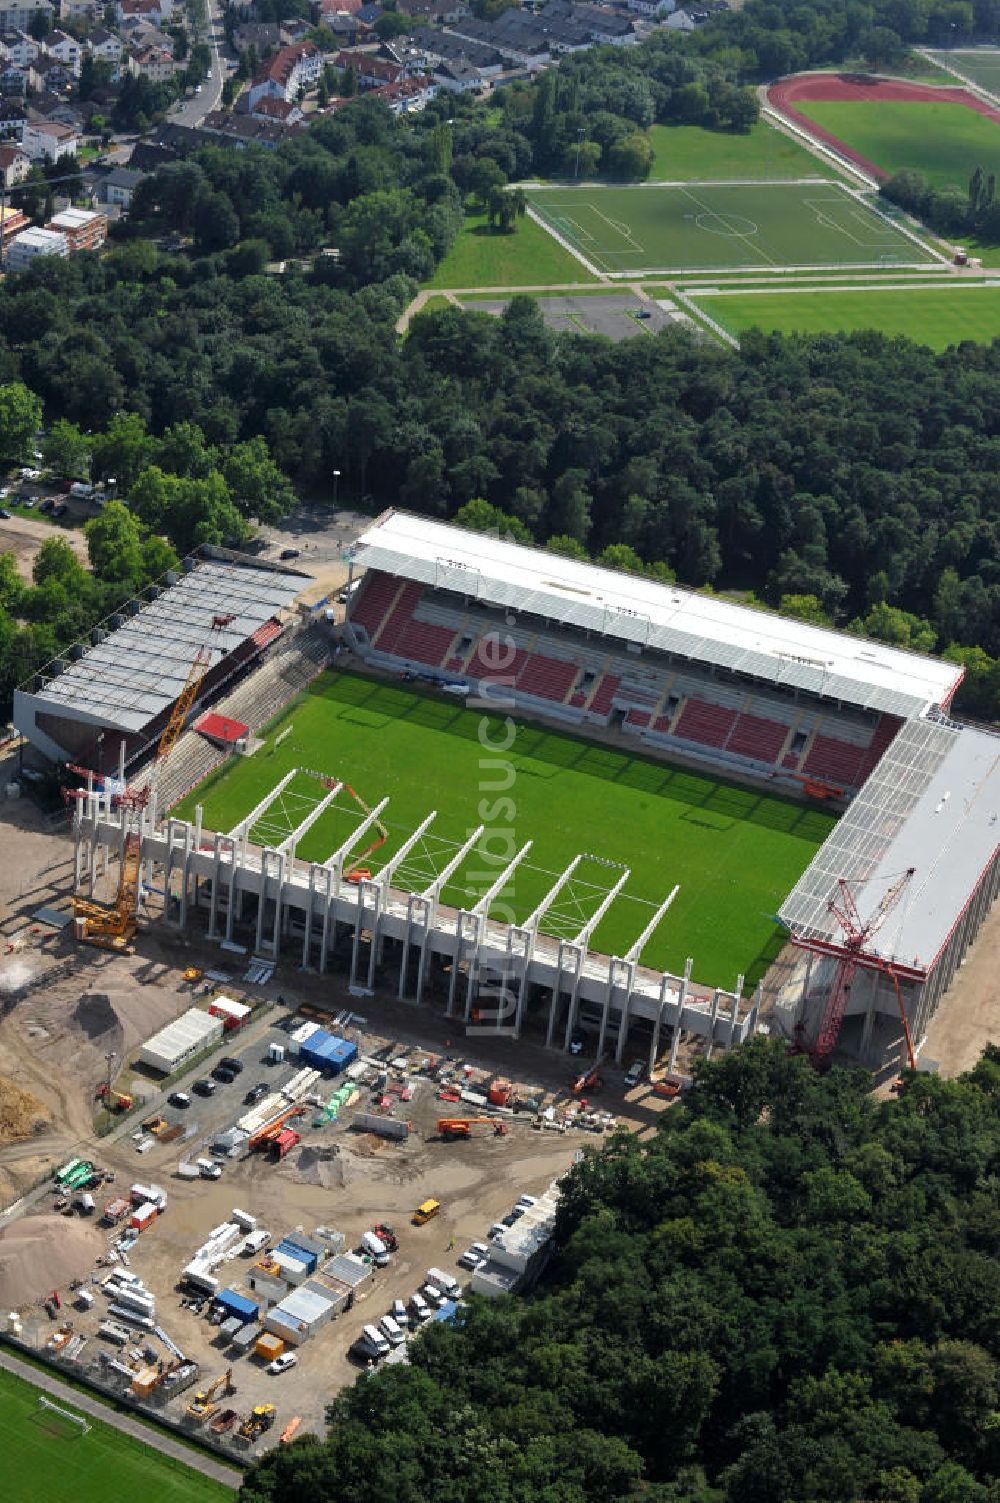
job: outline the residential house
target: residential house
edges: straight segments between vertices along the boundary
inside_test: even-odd
[[[296,124],[304,118],[303,111],[296,103],[266,95],[257,101],[250,112],[251,118],[270,121],[285,125]]]
[[[280,37],[283,45],[297,45],[305,40],[312,28],[312,23],[298,18],[287,18],[280,23]]]
[[[81,20],[94,25],[99,21],[103,8],[98,0],[59,0],[58,14],[62,21]]]
[[[79,78],[81,69],[82,51],[80,43],[73,37],[60,29],[56,29],[44,38],[42,45],[45,52],[66,66],[71,72],[74,78]]]
[[[449,93],[458,94],[482,89],[487,82],[481,68],[459,58],[452,61],[442,61],[434,68],[433,81],[442,89]]]
[[[171,49],[155,46],[143,46],[129,50],[127,61],[128,70],[134,75],[145,79],[153,85],[168,81],[172,77],[176,65]]]
[[[689,32],[695,29],[696,23],[687,10],[677,9],[668,15],[664,24],[667,28],[684,32]]]
[[[323,63],[322,54],[314,44],[306,42],[281,49],[265,63],[254,79],[249,92],[248,104],[251,113],[259,100],[267,96],[293,101],[304,91],[315,86],[319,81]]]
[[[31,222],[27,214],[13,207],[4,200],[0,205],[0,242],[5,246],[17,235],[30,226]]]
[[[276,49],[280,43],[280,26],[276,23],[251,22],[242,24],[233,30],[233,44],[237,52],[241,52],[254,45],[259,55],[271,50]]]
[[[645,18],[654,19],[667,16],[675,7],[675,0],[625,0],[629,11]]]
[[[252,116],[231,114],[224,111],[214,111],[206,116],[198,135],[203,138],[201,144],[219,145],[224,144],[240,149],[250,145],[259,145],[268,149],[273,149],[302,128],[300,124],[284,124],[277,121],[257,118]]]
[[[416,21],[435,21],[445,23],[451,23],[462,19],[469,14],[469,7],[461,0],[397,0],[396,9]]]
[[[155,173],[159,168],[177,160],[179,153],[172,146],[156,143],[140,142],[134,146],[129,158],[129,168],[141,174]]]
[[[383,7],[374,0],[368,0],[368,3],[363,4],[357,13],[358,19],[373,27],[375,22],[383,13]]]
[[[42,121],[77,126],[78,120],[75,108],[64,98],[48,90],[43,90],[31,96],[28,108],[28,121]]]
[[[34,90],[55,96],[68,94],[72,88],[75,81],[73,73],[69,66],[43,52],[29,67],[28,72],[29,86]]]
[[[109,205],[116,206],[125,211],[130,210],[135,190],[147,174],[141,171],[128,168],[114,168],[99,182],[97,191],[99,201]]]
[[[355,16],[364,4],[364,0],[320,0],[319,20],[320,24],[328,24],[328,17],[338,14],[344,14]]]
[[[446,31],[421,26],[414,29],[410,39],[412,45],[422,48],[431,56],[443,62],[462,64],[479,70],[484,79],[495,77],[504,69],[504,56],[495,45],[491,45]],[[469,23],[462,22],[463,28]]]
[[[107,238],[108,222],[106,215],[96,211],[71,207],[53,215],[46,228],[62,234],[67,238],[70,254],[99,249]]]
[[[27,107],[23,95],[19,97],[12,95],[0,99],[0,139],[8,140],[13,139],[20,141],[27,122]]]
[[[170,19],[173,9],[172,0],[115,0],[115,12],[119,23],[124,25],[128,20],[143,19],[161,25]]]
[[[335,66],[340,69],[354,68],[359,88],[363,90],[372,90],[401,81],[405,76],[405,68],[398,63],[392,63],[369,52],[355,51],[342,51],[335,57]]]
[[[28,71],[12,64],[1,64],[0,69],[0,91],[4,96],[11,95],[25,96],[28,86]]]
[[[327,14],[324,16],[323,25],[332,32],[338,42],[349,47],[355,46],[370,35],[371,29],[358,19],[356,15],[344,13]]]
[[[124,52],[124,47],[120,37],[116,34],[102,27],[96,27],[86,36],[84,45],[95,60],[108,63],[114,67],[120,65]]]
[[[382,99],[394,115],[414,113],[424,109],[427,103],[439,93],[439,85],[429,76],[411,76],[401,78],[395,82],[383,85],[371,91],[371,97]]]
[[[40,44],[33,38],[22,30],[4,34],[0,41],[5,59],[21,68],[25,68],[39,56],[41,50]]]
[[[56,10],[50,0],[0,0],[0,33],[4,34],[16,31],[29,31],[32,19],[39,12],[44,14],[47,24],[47,29],[51,29]]]
[[[43,256],[69,257],[69,248],[66,236],[58,232],[40,228],[28,227],[11,240],[5,251],[7,271],[14,272],[24,270],[36,257]]]
[[[54,162],[77,153],[78,139],[76,129],[70,125],[52,121],[28,121],[24,127],[21,143],[23,150],[33,162],[49,159]]]
[[[25,180],[30,170],[30,160],[21,147],[16,144],[0,145],[0,178],[5,189],[9,189]]]

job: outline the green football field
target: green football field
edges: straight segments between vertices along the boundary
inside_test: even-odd
[[[155,1503],[222,1503],[235,1497],[234,1491],[165,1456],[158,1451],[98,1421],[90,1419],[91,1429],[85,1435],[57,1416],[39,1412],[37,1388],[0,1369],[0,1443],[7,1456],[4,1496],[8,1503],[107,1503],[113,1499],[134,1500],[146,1492]]]
[[[832,183],[701,184],[696,187],[545,187],[529,191],[530,205],[542,221],[601,272],[623,274],[678,270],[704,270],[796,266],[872,266],[927,263],[933,259],[929,251],[904,234],[844,188]]]
[[[1000,48],[979,48],[977,49],[936,51],[931,54],[935,62],[948,71],[957,70],[957,76],[970,80],[981,88],[1000,97]]]
[[[736,336],[753,327],[784,333],[850,332],[870,328],[892,336],[903,336],[941,351],[966,339],[986,343],[1000,336],[1000,286],[972,286],[961,284],[946,287],[876,288],[869,290],[833,289],[790,291],[737,292],[714,296],[692,294],[692,301]]]
[[[396,885],[416,890],[426,887],[480,823],[487,831],[444,888],[443,900],[468,908],[492,886],[513,854],[529,840],[534,844],[501,897],[510,911],[499,916],[524,920],[577,854],[585,857],[541,927],[548,932],[574,938],[627,865],[630,872],[625,888],[596,929],[592,943],[597,950],[624,955],[676,883],[680,892],[643,953],[647,964],[678,970],[693,955],[695,980],[731,986],[741,971],[754,981],[781,941],[772,915],[835,822],[829,813],[562,734],[482,714],[448,699],[350,674],[326,673],[270,729],[263,747],[199,787],[175,812],[190,819],[200,802],[206,828],[228,831],[249,814],[289,770],[302,769],[250,833],[258,843],[278,845],[328,791],[315,773],[344,780],[371,807],[389,794],[386,843],[362,860],[374,871],[433,810],[438,818],[393,876]],[[321,862],[353,835],[359,855],[372,843],[372,833],[357,834],[366,814],[346,792],[312,826],[298,847],[299,858]]]
[[[652,125],[647,133],[655,151],[651,177],[655,181],[685,182],[695,180],[763,179],[796,180],[812,177],[836,178],[838,174],[833,166],[763,120],[759,120],[746,132],[713,131],[699,126],[677,125]]]
[[[958,186],[964,191],[977,164],[987,173],[1000,170],[1000,123],[961,104],[924,101],[865,101],[843,102],[797,100],[795,108],[890,175],[906,168],[920,171],[934,187]]]

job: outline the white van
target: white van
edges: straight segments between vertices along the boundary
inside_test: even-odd
[[[437,1268],[431,1267],[426,1273],[426,1283],[439,1288],[449,1298],[457,1298],[461,1291],[461,1287],[458,1281],[451,1275]]]
[[[251,1256],[260,1252],[266,1247],[270,1240],[270,1233],[262,1228],[252,1232],[245,1238],[242,1249],[244,1255]]]
[[[378,1329],[392,1346],[398,1346],[406,1339],[403,1331],[392,1316],[387,1313],[379,1322]]]
[[[363,1326],[362,1337],[375,1356],[381,1358],[387,1356],[390,1351],[390,1344],[386,1338],[375,1325],[369,1325]]]
[[[418,1292],[411,1297],[410,1306],[417,1321],[421,1323],[431,1318],[431,1310],[428,1304],[421,1294]]]

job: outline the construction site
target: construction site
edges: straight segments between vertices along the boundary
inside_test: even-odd
[[[254,838],[274,796],[222,833],[170,811],[211,773],[255,754],[273,717],[340,655],[364,657],[346,612],[360,551],[343,571],[348,601],[327,593],[303,606],[309,576],[218,555],[199,560],[19,691],[15,737],[2,753],[4,866],[0,871],[0,1302],[8,1337],[238,1460],[322,1425],[328,1398],[374,1364],[404,1360],[426,1321],[451,1319],[462,1296],[505,1297],[530,1287],[550,1254],[561,1175],[618,1127],[648,1134],[688,1086],[692,1064],[766,1027],[824,1068],[834,1057],[874,1063],[887,1087],[899,1067],[968,1069],[998,1024],[992,981],[1000,931],[991,909],[998,879],[995,738],[954,723],[939,706],[894,725],[888,744],[857,755],[858,791],[823,782],[842,816],[781,907],[788,942],[750,998],[743,989],[645,965],[645,945],[677,893],[655,903],[625,953],[600,956],[589,941],[625,880],[610,862],[606,889],[566,932],[550,932],[577,865],[559,875],[522,923],[493,908],[522,852],[466,907],[445,901],[457,854],[446,854],[428,890],[398,885],[409,849],[388,853],[383,801],[366,803],[332,769],[315,772],[322,790],[287,838],[262,846]],[[295,850],[346,788],[353,800],[350,834],[320,861],[302,861]],[[62,806],[43,810],[25,795],[54,762],[65,769]],[[945,683],[917,662],[910,685]],[[389,561],[369,542],[368,570]],[[506,987],[509,1012],[488,1011]],[[397,588],[412,621],[417,599]]]

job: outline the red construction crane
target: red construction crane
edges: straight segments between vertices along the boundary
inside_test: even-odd
[[[838,956],[838,966],[815,1044],[811,1052],[815,1064],[825,1061],[837,1043],[854,977],[859,966],[887,974],[892,979],[903,1024],[910,1067],[915,1068],[916,1064],[908,1022],[896,973],[891,961],[870,952],[869,944],[898,903],[914,874],[911,866],[886,891],[869,918],[862,920],[847,878],[838,879],[839,898],[831,898],[827,907],[844,932],[841,946],[824,948],[826,953]]]

